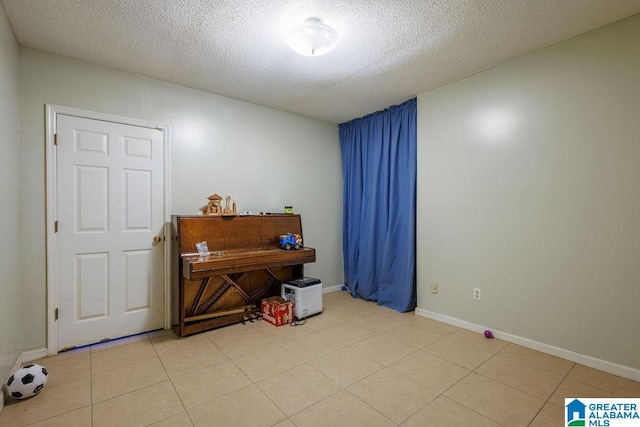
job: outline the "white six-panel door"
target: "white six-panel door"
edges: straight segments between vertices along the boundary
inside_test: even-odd
[[[58,311],[57,332],[57,351],[164,327],[163,202],[163,136],[160,130],[57,114],[57,214],[58,221],[57,244],[57,303]]]

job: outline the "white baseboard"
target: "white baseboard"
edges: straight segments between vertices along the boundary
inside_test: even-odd
[[[40,349],[32,350],[24,352],[21,353],[21,363],[23,364],[27,362],[29,362],[48,356],[48,352],[47,348],[42,348]]]
[[[429,318],[469,330],[481,333],[488,329],[490,329],[494,337],[561,358],[593,368],[629,379],[640,382],[640,370],[578,353],[569,350],[542,343],[476,324],[459,319],[422,309],[416,308],[414,314]]]
[[[323,294],[335,292],[340,291],[343,285],[337,285],[335,286],[327,287],[323,287]]]

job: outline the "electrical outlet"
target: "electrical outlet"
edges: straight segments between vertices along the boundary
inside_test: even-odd
[[[473,288],[473,299],[476,300],[480,301],[481,299],[481,289],[479,288]]]
[[[436,282],[432,282],[431,285],[431,293],[436,294],[438,293],[438,283]]]

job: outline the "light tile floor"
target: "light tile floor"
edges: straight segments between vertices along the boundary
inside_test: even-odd
[[[170,330],[153,332],[59,354],[39,361],[50,372],[48,384],[38,396],[24,401],[8,401],[0,415],[0,426],[253,426],[350,426],[521,426],[544,427],[563,424],[564,397],[640,397],[640,383],[615,376],[516,345],[407,313],[403,314],[349,296],[346,292],[324,294],[324,314],[308,319],[306,325],[277,327],[261,322],[239,324],[179,340]]]

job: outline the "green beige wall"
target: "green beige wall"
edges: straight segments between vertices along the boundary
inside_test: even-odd
[[[640,15],[636,15],[418,96],[418,307],[428,312],[495,329],[525,339],[638,370],[640,366],[640,200]],[[472,300],[473,287],[481,288],[481,301]],[[439,283],[439,294],[430,293],[430,282]]]
[[[18,85],[19,49],[2,6],[0,4],[0,148],[1,152],[0,159],[0,359],[0,384],[5,382],[20,352],[20,281],[19,258],[20,243],[18,231],[19,221],[19,108]]]
[[[21,239],[27,243],[21,249],[22,287],[23,309],[24,349],[46,347],[45,196],[45,140],[45,103],[54,104],[164,123],[171,127],[172,214],[197,214],[210,194],[231,195],[237,202],[238,210],[282,212],[284,205],[292,205],[295,212],[302,214],[305,243],[317,249],[317,262],[306,266],[305,274],[323,279],[324,286],[334,286],[342,283],[341,252],[341,193],[342,183],[337,126],[146,78],[133,74],[90,64],[26,48],[20,48],[20,124],[22,157],[20,166],[22,185],[20,205],[22,214]]]

